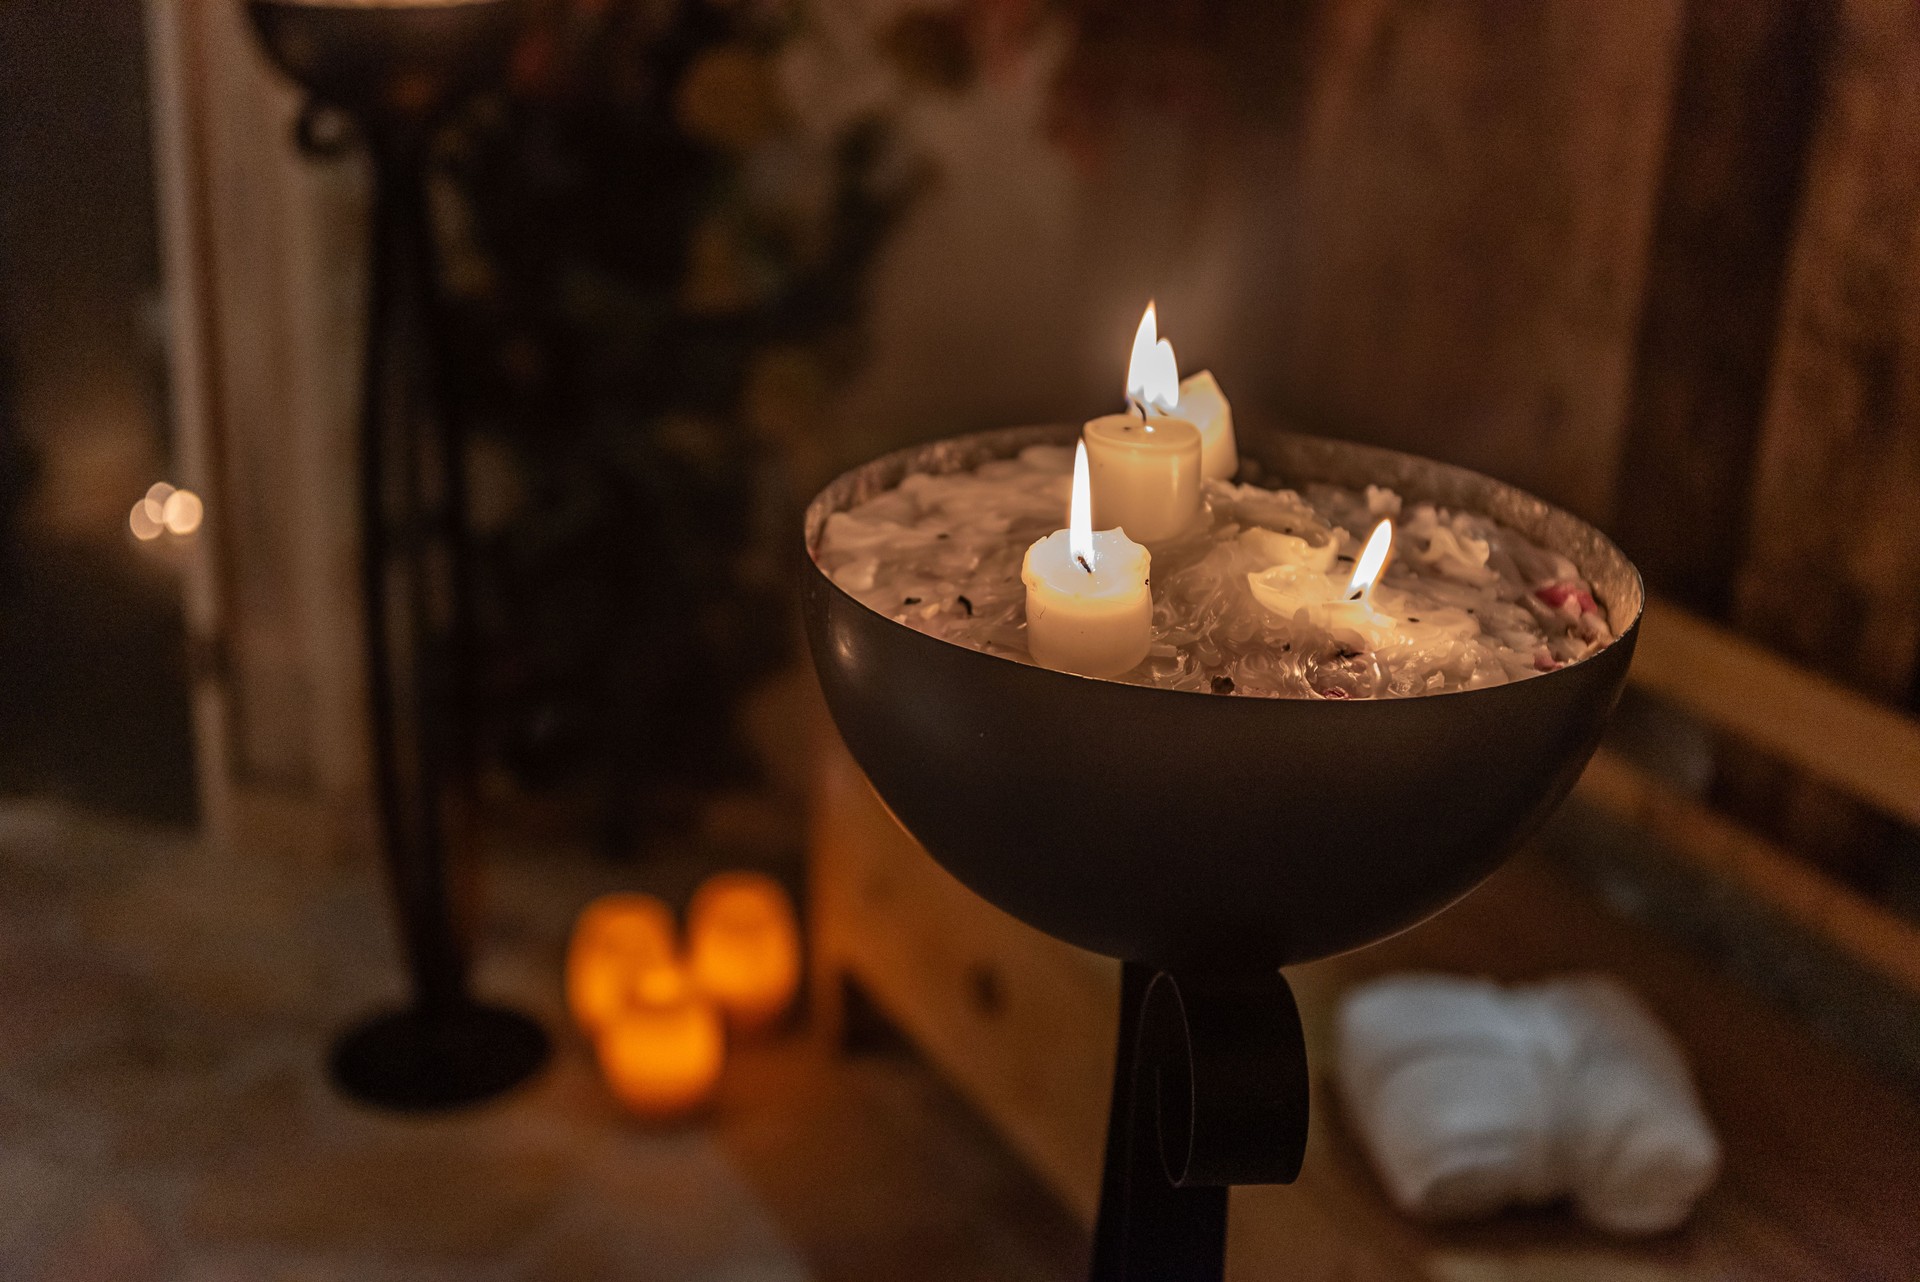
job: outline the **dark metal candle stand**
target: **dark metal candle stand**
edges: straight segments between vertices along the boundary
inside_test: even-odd
[[[369,295],[360,440],[361,567],[371,724],[380,829],[413,992],[410,1006],[371,1017],[335,1045],[330,1065],[337,1085],[354,1098],[400,1110],[449,1107],[489,1098],[530,1076],[548,1057],[548,1038],[535,1021],[515,1011],[475,1001],[469,987],[470,940],[452,886],[471,825],[473,665],[461,434],[440,386],[437,269],[425,188],[431,143],[448,110],[503,69],[515,27],[515,0],[383,6],[251,0],[247,9],[269,54],[309,95],[297,139],[309,154],[333,155],[361,141],[374,170]],[[328,133],[327,120],[350,120],[353,136]]]
[[[1280,968],[1373,943],[1416,923],[1469,892],[1563,799],[1591,754],[1626,678],[1644,597],[1637,571],[1607,538],[1575,517],[1485,476],[1386,450],[1241,428],[1242,457],[1285,483],[1387,484],[1406,496],[1488,514],[1573,560],[1609,608],[1619,639],[1581,663],[1508,685],[1421,698],[1351,702],[1241,698],[1148,688],[1048,671],[935,639],[864,607],[809,563],[804,590],[809,639],[829,707],[848,746],[894,814],[950,873],[1005,911],[1067,942],[1123,960],[1120,1035],[1093,1265],[1094,1282],[1181,1282],[1222,1277],[1228,1186],[1292,1181],[1306,1143],[1308,1066],[1298,1013]],[[887,456],[836,479],[808,508],[806,538],[811,553],[829,515],[895,486],[910,473],[960,470],[1038,442],[1071,443],[1070,427],[981,433]]]

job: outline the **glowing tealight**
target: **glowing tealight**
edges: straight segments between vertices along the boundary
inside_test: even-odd
[[[610,1091],[628,1111],[647,1119],[664,1120],[686,1115],[710,1101],[725,1059],[725,1039],[721,1016],[713,1004],[695,988],[682,968],[673,965],[651,969],[636,987],[631,1001],[596,1037],[597,1060]]]
[[[564,976],[568,1009],[581,1029],[592,1034],[614,1021],[633,1001],[637,990],[655,970],[675,966],[675,924],[672,912],[660,899],[641,894],[622,893],[603,896],[592,902],[578,917],[569,945]]]
[[[1087,447],[1084,441],[1077,447],[1068,527],[1031,545],[1023,563],[1029,653],[1042,666],[1094,677],[1114,677],[1140,664],[1150,646],[1152,606],[1148,583],[1150,552],[1118,529],[1093,532]]]
[[[801,968],[798,924],[790,899],[777,881],[757,873],[720,873],[708,879],[696,893],[687,912],[691,971],[696,985],[724,1010],[731,1022],[744,1032],[770,1026],[786,1013],[797,991]]]

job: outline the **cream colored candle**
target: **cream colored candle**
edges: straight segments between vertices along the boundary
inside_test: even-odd
[[[1193,525],[1199,513],[1203,447],[1199,428],[1169,412],[1179,397],[1177,362],[1170,343],[1157,337],[1155,310],[1150,302],[1136,331],[1128,368],[1127,392],[1136,412],[1104,416],[1086,423],[1083,432],[1090,467],[1093,526],[1103,529],[1120,528],[1132,540],[1151,544],[1177,536]]]
[[[1196,425],[1202,440],[1201,474],[1208,479],[1228,480],[1238,471],[1239,461],[1230,405],[1210,371],[1203,371],[1180,381],[1176,415]]]
[[[1200,509],[1202,440],[1193,424],[1173,418],[1114,414],[1087,422],[1083,434],[1091,470],[1093,523],[1104,528],[1119,528],[1131,539],[1146,543],[1161,542],[1183,533],[1196,522]]]
[[[1132,669],[1145,657],[1151,638],[1152,603],[1149,588],[1150,553],[1119,529],[1092,531],[1088,451],[1084,441],[1077,447],[1068,527],[1034,543],[1026,554],[1022,575],[1025,584],[1029,651],[1037,664],[1090,677],[1112,677]]]
[[[1394,644],[1402,632],[1399,621],[1376,608],[1372,590],[1384,568],[1392,545],[1392,522],[1383,519],[1374,528],[1345,586],[1329,575],[1334,547],[1310,548],[1303,540],[1267,531],[1249,531],[1246,537],[1263,536],[1260,547],[1279,552],[1299,552],[1280,563],[1247,576],[1255,598],[1269,611],[1288,619],[1303,611],[1311,622],[1360,649],[1375,650]]]

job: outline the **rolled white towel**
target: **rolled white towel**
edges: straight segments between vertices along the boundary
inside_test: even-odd
[[[1551,1198],[1554,1169],[1545,1145],[1552,1131],[1552,1095],[1532,1059],[1532,1033],[1496,984],[1437,976],[1409,976],[1367,985],[1349,994],[1341,1007],[1337,1050],[1340,1086],[1349,1115],[1355,1119],[1392,1201],[1406,1213],[1436,1220],[1486,1215],[1531,1193]]]
[[[1665,1232],[1681,1224],[1718,1174],[1721,1156],[1718,1141],[1703,1113],[1682,1051],[1631,992],[1606,977],[1588,976],[1548,984],[1544,994],[1575,1032],[1582,1050],[1571,1085],[1566,1150],[1571,1190],[1581,1213],[1592,1223],[1618,1233],[1632,1235]]]
[[[1351,990],[1340,1006],[1337,1033],[1337,1083],[1347,1109],[1393,1202],[1408,1214],[1430,1219],[1459,1219],[1572,1195],[1581,1212],[1600,1227],[1623,1233],[1657,1232],[1679,1223],[1718,1171],[1718,1148],[1695,1099],[1681,1053],[1625,989],[1605,977],[1583,977],[1508,991],[1487,981],[1412,974],[1379,980]]]

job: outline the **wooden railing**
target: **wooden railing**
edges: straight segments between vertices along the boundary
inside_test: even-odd
[[[1920,828],[1920,722],[1889,710],[1678,607],[1654,601],[1647,611],[1630,681],[1636,688],[1657,696],[1713,729],[1728,733],[1906,824]],[[1663,847],[1721,879],[1730,881],[1785,917],[1822,937],[1855,961],[1912,993],[1920,994],[1920,928],[1743,825],[1673,787],[1618,753],[1603,748],[1582,778],[1575,796],[1651,834]]]

